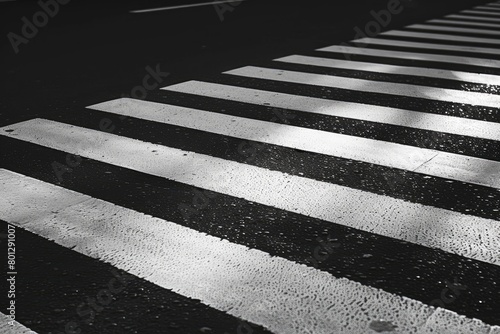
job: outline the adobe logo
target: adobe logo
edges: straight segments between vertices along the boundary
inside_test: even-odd
[[[42,10],[35,12],[31,20],[24,16],[21,20],[23,23],[21,30],[21,35],[11,32],[6,35],[13,49],[16,54],[19,52],[19,46],[22,44],[26,44],[38,34],[39,29],[47,25],[49,18],[52,18],[59,13],[60,5],[68,4],[70,0],[49,0],[45,1],[39,0],[38,3]]]

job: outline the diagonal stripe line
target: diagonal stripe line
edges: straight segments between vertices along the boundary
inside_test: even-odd
[[[464,65],[465,64],[475,66],[485,67],[498,69],[500,66],[500,61],[495,60],[467,57],[454,56],[423,53],[395,51],[389,50],[371,49],[356,47],[334,45],[332,46],[317,49],[317,51],[330,52],[345,54],[363,55],[384,57],[402,59],[429,61]]]
[[[144,13],[171,10],[189,8],[204,6],[221,4],[226,3],[241,2],[246,0],[224,0],[222,1],[213,1],[202,3],[192,4],[173,6],[155,8],[129,11],[131,13],[137,14]]]
[[[500,31],[488,29],[467,28],[459,27],[444,26],[438,25],[418,24],[414,24],[404,27],[407,28],[434,31],[441,31],[453,33],[472,33],[486,35],[500,35]]]
[[[487,10],[487,11],[491,10],[496,11],[500,11],[500,7],[491,6],[491,5],[489,6],[478,6],[473,8],[473,9],[482,10]]]
[[[315,153],[341,157],[365,162],[404,167],[412,169],[425,163],[427,157],[440,153],[437,151],[409,146],[401,148],[400,144],[379,141],[312,129],[245,118],[164,104],[153,102],[147,102],[129,99],[120,99],[91,106],[88,108],[146,120],[189,128],[246,140],[257,141],[275,145],[297,149]],[[408,156],[420,157],[410,164],[394,161],[395,158],[393,152],[403,153],[406,149]],[[378,152],[370,152],[369,147],[377,147]],[[345,145],[342,150],[337,148],[339,143]],[[389,159],[381,159],[379,155],[385,155]],[[355,152],[364,152],[361,155]],[[463,159],[470,159],[464,156]]]
[[[479,22],[474,22],[461,20],[443,19],[433,19],[426,22],[430,23],[434,23],[449,24],[461,25],[472,26],[481,27],[500,28],[500,24],[491,23]]]
[[[459,13],[472,14],[476,14],[488,16],[495,17],[500,17],[500,13],[494,13],[486,11],[474,10],[464,10]]]
[[[456,42],[484,43],[487,44],[500,45],[500,40],[495,38],[484,38],[465,36],[446,34],[430,33],[418,32],[399,30],[392,30],[379,34],[382,36],[389,36],[412,37],[429,39],[442,40]]]
[[[283,109],[295,110],[324,115],[370,121],[414,128],[496,140],[500,140],[500,124],[496,123],[437,114],[433,114],[380,106],[340,101],[334,101],[325,99],[252,89],[198,81],[191,81],[162,88],[165,90],[241,102],[268,106]]]
[[[500,22],[500,18],[485,17],[479,16],[469,15],[451,14],[444,17],[447,18],[462,19],[469,20],[483,22]]]
[[[357,46],[362,47],[370,44],[377,45],[381,45],[401,47],[408,47],[418,49],[425,49],[446,50],[463,52],[480,53],[491,54],[496,55],[500,55],[500,49],[490,48],[476,47],[453,45],[424,42],[419,42],[396,40],[392,39],[378,38],[363,38],[361,39],[350,41]],[[479,76],[483,76],[486,74],[476,74]],[[422,50],[415,50],[416,52],[420,52]],[[499,77],[497,76],[490,76],[493,77]]]
[[[498,245],[500,241],[500,225],[495,221],[404,201],[345,187],[222,159],[92,130],[41,119],[35,119],[10,126],[9,136],[21,140],[114,165],[220,193],[288,211],[377,234],[445,251],[496,265],[500,264]],[[452,168],[459,163],[449,161]],[[493,175],[493,180],[498,182],[500,177]],[[443,173],[440,165],[436,170]],[[423,159],[432,157],[433,153]]]
[[[200,301],[212,307],[264,326],[277,333],[305,333],[314,328],[314,334],[331,333],[333,328],[337,333],[367,332],[373,320],[388,319],[397,324],[399,330],[406,332],[441,332],[442,327],[455,332],[465,331],[488,334],[495,328],[475,319],[469,319],[447,310],[433,308],[415,300],[398,296],[342,278],[336,278],[327,273],[278,257],[272,257],[267,253],[213,237],[179,225],[99,200],[5,170],[0,170],[0,180],[3,186],[0,191],[0,204],[2,219],[87,256],[107,262],[116,267],[148,280],[159,286]],[[54,211],[51,206],[46,207],[46,197],[52,197],[51,203],[81,202],[77,205],[68,205],[60,211]],[[17,221],[18,208],[24,208],[34,220]]]
[[[500,108],[500,96],[498,95],[449,89],[379,81],[310,73],[274,69],[250,66],[244,67],[224,72],[224,73],[232,75],[284,82],[289,82],[323,87],[327,87],[365,92],[385,94],[440,101],[473,105],[478,105],[493,108]]]
[[[500,85],[500,76],[457,71],[429,68],[394,65],[357,61],[306,56],[296,55],[292,55],[274,60],[276,61],[290,63],[324,67],[346,69],[388,74],[404,75],[443,79],[467,82],[486,85]],[[369,43],[369,40],[361,42]]]

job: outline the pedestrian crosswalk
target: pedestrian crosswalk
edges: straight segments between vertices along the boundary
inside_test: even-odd
[[[22,247],[25,272],[37,267],[37,275],[18,274],[43,286],[37,297],[37,303],[20,303],[12,327],[6,314],[0,314],[0,331],[14,333],[92,333],[471,333],[500,334],[500,111],[500,47],[497,39],[500,1],[422,23],[337,45],[226,71],[215,77],[169,85],[148,95],[147,99],[120,98],[93,104],[75,114],[23,120],[0,128],[5,147],[0,174],[0,223],[17,227],[16,239],[30,245]],[[65,170],[64,179],[54,176],[53,162],[68,161],[68,155],[79,159]],[[114,125],[102,129],[102,120]],[[89,277],[100,281],[89,285]]]

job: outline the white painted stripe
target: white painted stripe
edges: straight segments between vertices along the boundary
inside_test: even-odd
[[[118,166],[161,177],[266,205],[366,231],[442,250],[500,266],[500,224],[496,221],[405,201],[337,185],[214,157],[140,141],[111,134],[45,120],[36,119],[15,124],[7,128],[15,131],[8,133],[0,129],[0,133],[22,140]],[[492,182],[500,182],[499,171],[490,165],[474,171],[481,178],[490,173]],[[14,210],[18,214],[11,219],[18,222],[30,215],[20,210]],[[447,171],[436,165],[436,171],[453,174],[463,172],[451,166]],[[48,196],[46,202],[54,202],[53,197]],[[476,161],[471,159],[471,166]]]
[[[163,7],[147,9],[137,10],[130,11],[130,13],[138,14],[139,13],[145,13],[161,11],[188,8],[204,6],[221,4],[224,3],[242,2],[246,0],[223,0],[221,1],[213,1],[202,3],[192,4],[182,5]]]
[[[479,84],[492,85],[500,85],[500,76],[483,74],[457,71],[427,68],[392,65],[355,61],[305,56],[293,55],[277,59],[275,61],[333,68],[337,68],[375,72],[379,73],[418,76],[424,77],[446,79],[451,80],[471,82]]]
[[[130,100],[119,100],[94,106],[92,108],[170,124],[178,125],[210,132],[227,135],[246,140],[252,140],[277,145],[333,156],[413,171],[434,157],[441,152],[437,151],[388,142],[293,126],[214,113],[153,103]],[[23,138],[29,141],[35,135],[28,131],[43,131],[47,128],[61,127],[62,131],[69,130],[68,126],[44,120],[40,120],[18,125],[21,134],[13,138]],[[51,139],[46,140],[51,145],[59,145]],[[80,129],[82,138],[87,135],[84,131]],[[468,160],[466,156],[461,157]]]
[[[393,30],[384,32],[380,35],[389,36],[411,37],[420,38],[431,39],[457,42],[461,42],[484,43],[491,44],[500,45],[500,39],[494,38],[483,38],[466,36],[443,34],[431,33],[417,32],[398,30]]]
[[[6,314],[0,312],[0,333],[5,334],[35,334],[37,333],[29,329],[15,320],[11,320]],[[2,171],[0,168],[0,172]]]
[[[435,31],[442,31],[456,33],[473,33],[487,35],[500,35],[500,31],[485,29],[467,28],[447,26],[430,25],[424,24],[415,24],[405,27],[408,28]]]
[[[373,56],[392,58],[416,60],[449,63],[454,63],[464,65],[464,64],[476,66],[500,68],[500,61],[488,59],[483,59],[479,58],[444,55],[421,53],[387,50],[372,49],[335,45],[332,46],[326,47],[316,50],[318,51],[333,52],[345,54],[349,54]]]
[[[240,68],[224,72],[228,74],[261,79],[310,85],[323,87],[327,87],[352,90],[356,91],[377,93],[426,99],[456,103],[484,106],[494,108],[500,108],[500,95],[489,94],[434,87],[421,86],[409,84],[387,82],[361,79],[319,74],[265,68],[250,66]]]
[[[475,22],[460,20],[453,20],[445,19],[447,20],[441,19],[433,19],[426,22],[433,23],[452,24],[463,25],[481,27],[500,28],[500,22],[499,24],[493,23]]]
[[[372,38],[363,38],[361,39],[350,41],[355,44],[359,47],[364,47],[369,44],[382,45],[386,45],[400,47],[423,48],[441,50],[446,50],[466,52],[477,53],[493,54],[498,55],[500,54],[500,49],[492,48],[488,48],[465,46],[452,45],[432,43],[428,43],[408,41],[394,40],[390,39]],[[415,50],[418,52],[420,50]]]
[[[380,141],[306,128],[274,123],[251,119],[157,103],[130,99],[119,99],[88,107],[89,108],[161,123],[185,127],[232,137],[245,140],[250,140],[322,154],[389,166],[403,169],[414,170],[436,155],[439,151],[387,142]],[[462,161],[461,165],[470,164],[469,158],[462,155],[456,156],[452,154],[448,156],[455,161]]]
[[[461,19],[462,19],[478,21],[491,22],[500,22],[500,18],[481,17],[479,16],[467,15],[451,14],[444,17],[448,18]]]
[[[195,81],[191,81],[163,88],[167,90],[248,103],[278,108],[302,111],[318,114],[356,119],[421,129],[495,140],[500,140],[500,124],[496,123],[429,113],[379,106],[332,100],[252,89]]]
[[[496,11],[500,11],[500,7],[490,6],[476,6],[478,7],[474,7],[474,9],[480,10],[484,10],[491,11],[489,10]]]
[[[319,334],[340,333],[368,333],[372,321],[383,319],[393,322],[401,333],[478,333],[489,334],[494,328],[476,319],[470,319],[447,310],[434,308],[415,300],[399,296],[343,278],[336,278],[328,273],[275,256],[196,231],[191,229],[56,186],[4,170],[0,170],[0,210],[2,219],[91,258],[98,259],[181,295],[198,300],[211,307],[263,326],[276,333],[290,334],[315,333]],[[69,199],[70,203],[61,210],[45,204],[64,203]],[[35,219],[24,219],[22,212]]]
[[[475,10],[462,10],[464,11],[460,11],[460,13],[471,14],[487,15],[491,15],[493,17],[497,16],[500,17],[500,13],[496,13],[483,11]]]

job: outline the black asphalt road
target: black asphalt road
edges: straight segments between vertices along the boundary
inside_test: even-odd
[[[240,66],[303,51],[309,52],[315,48],[353,39],[355,26],[363,29],[366,23],[373,20],[370,11],[385,9],[388,1],[359,0],[333,4],[327,1],[297,2],[246,1],[223,14],[223,22],[213,6],[209,6],[131,15],[130,10],[186,4],[190,1],[72,1],[60,7],[59,12],[25,44],[19,44],[19,53],[15,54],[6,34],[11,32],[20,35],[24,16],[30,21],[41,8],[36,1],[0,2],[1,42],[1,78],[2,97],[0,101],[1,125],[40,115],[73,113],[74,109],[131,93],[134,87],[142,84],[147,65],[171,74],[162,82],[163,86],[173,83],[210,76]],[[387,30],[469,7],[482,1],[463,1],[403,0],[405,11],[391,19]]]
[[[369,11],[386,8],[387,1],[358,0],[341,3],[246,1],[220,16],[212,6],[133,14],[131,10],[188,4],[180,1],[124,1],[106,2],[74,0],[59,7],[59,12],[16,52],[7,37],[9,33],[21,34],[24,16],[30,20],[41,6],[35,1],[0,2],[1,70],[0,126],[40,117],[98,130],[105,113],[84,109],[89,105],[133,94],[152,70],[169,73],[159,76],[159,87],[194,79],[311,96],[322,96],[325,92],[298,84],[275,84],[271,81],[220,76],[220,72],[249,64],[265,67],[272,59],[291,54],[320,54],[313,49],[354,39],[354,27],[362,27],[373,18]],[[470,288],[449,309],[494,325],[500,325],[498,285],[500,267],[448,253],[365,232],[220,194],[207,212],[185,226],[300,263],[309,264],[306,255],[315,247],[316,238],[334,236],[338,247],[336,255],[321,263],[320,270],[428,304],[442,292],[442,279],[457,279]],[[86,333],[247,333],[265,333],[265,329],[238,320],[201,303],[160,288],[144,279],[113,269],[110,265],[90,259],[18,228],[18,255],[20,278],[17,282],[18,321],[40,333],[61,333],[69,323],[75,323]],[[360,162],[353,164],[344,160],[266,144],[263,157],[250,161],[237,153],[239,142],[233,138],[167,125],[156,125],[136,119],[116,119],[111,122],[117,126],[115,134],[224,158],[384,195],[388,192],[387,179],[398,184],[397,192],[392,186],[389,196],[500,221],[497,210],[500,193],[490,188],[461,183],[448,184],[445,180]],[[183,220],[177,206],[191,201],[194,187],[88,159],[58,180],[50,163],[65,160],[66,153],[1,136],[0,167],[56,184],[167,220]],[[291,123],[317,129],[458,153],[500,161],[498,142],[446,134],[435,137],[430,131],[418,130],[403,133],[395,126],[365,122],[328,124],[326,117],[297,112]],[[487,1],[466,1],[402,0],[404,11],[392,19],[387,30],[451,13]],[[443,102],[430,102],[414,98],[383,99],[376,94],[354,94],[338,89],[331,93],[348,100],[416,109],[431,108],[466,117],[459,105]],[[207,110],[215,109],[236,115],[242,112],[242,105],[236,102],[197,97],[154,89],[146,92],[148,100],[195,108],[201,105]],[[113,278],[120,278],[127,287],[114,299],[112,305],[99,311],[91,306],[93,296]],[[340,76],[355,77],[354,71],[316,69],[317,73],[333,73]],[[256,119],[267,119],[265,107],[255,105],[250,111]],[[498,114],[489,114],[478,107],[473,113],[491,121],[499,122]],[[86,317],[74,315],[83,298],[88,307]],[[455,82],[444,80],[433,81],[441,87],[454,88]],[[274,64],[275,68],[301,70],[300,65]],[[250,220],[240,222],[238,209],[249,213]],[[389,80],[404,82],[404,77],[392,76]],[[478,91],[489,92],[490,87],[476,87]],[[210,224],[218,216],[220,228]],[[369,76],[387,80],[382,73]],[[7,222],[1,221],[2,233],[6,231]],[[326,166],[322,169],[308,168],[315,165]],[[492,69],[491,73],[500,75],[500,70]],[[420,280],[408,279],[418,275]]]

